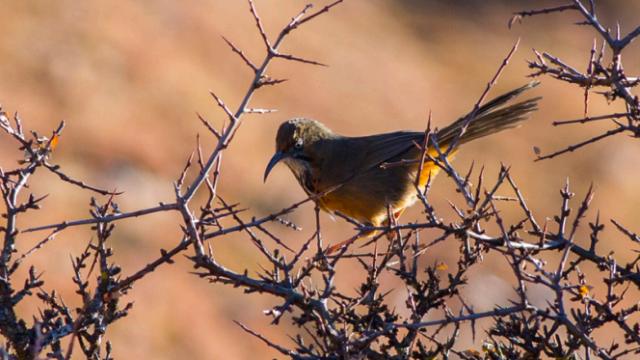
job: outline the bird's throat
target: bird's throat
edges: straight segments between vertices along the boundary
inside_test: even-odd
[[[303,160],[292,158],[287,158],[285,162],[292,172],[305,192],[310,196],[315,195],[317,192],[316,180],[313,175],[311,167],[309,162]]]

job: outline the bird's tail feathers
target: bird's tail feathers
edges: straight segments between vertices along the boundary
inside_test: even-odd
[[[537,109],[537,101],[541,99],[540,97],[533,98],[507,107],[502,108],[500,107],[526,91],[538,85],[540,82],[535,81],[500,96],[490,101],[486,104],[479,108],[470,122],[466,130],[460,137],[457,144],[458,145],[511,128],[517,127],[521,121],[529,119],[529,114]],[[465,116],[437,132],[438,143],[440,147],[448,146],[458,134],[466,121],[467,116]]]

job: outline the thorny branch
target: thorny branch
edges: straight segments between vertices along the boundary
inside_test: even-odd
[[[577,85],[584,88],[585,99],[584,104],[584,119],[554,122],[553,125],[576,124],[582,124],[596,120],[610,120],[614,128],[592,138],[544,156],[538,156],[538,160],[549,159],[568,152],[572,152],[582,147],[621,133],[626,133],[635,138],[640,138],[640,101],[637,95],[632,94],[631,90],[640,84],[639,78],[627,76],[622,64],[621,53],[634,39],[640,35],[640,25],[620,39],[619,28],[615,39],[612,35],[610,29],[605,28],[599,21],[595,9],[595,2],[591,0],[589,10],[584,6],[580,0],[572,0],[572,4],[539,10],[518,12],[509,24],[528,16],[545,15],[552,13],[570,10],[578,11],[585,20],[577,25],[586,25],[595,29],[602,41],[602,46],[596,58],[596,38],[589,52],[589,59],[586,70],[582,72],[575,67],[564,62],[558,57],[545,52],[541,54],[534,49],[538,61],[528,61],[530,68],[536,70],[529,76],[534,77],[549,75],[558,80]],[[597,89],[605,90],[595,93],[604,95],[607,102],[612,102],[622,98],[628,111],[624,114],[615,113],[590,117],[588,113],[590,92]],[[605,59],[605,51],[608,47],[611,53],[610,60]]]
[[[639,307],[634,301],[640,288],[639,257],[628,264],[619,264],[614,255],[600,253],[597,244],[609,240],[598,212],[593,222],[589,208],[594,192],[590,189],[573,213],[574,197],[567,182],[562,190],[557,215],[545,214],[545,224],[539,223],[508,168],[503,165],[494,184],[486,181],[484,169],[479,170],[477,186],[470,183],[476,176],[473,165],[465,175],[459,174],[446,159],[452,149],[439,149],[429,129],[425,132],[425,145],[431,137],[439,156],[430,156],[425,146],[420,162],[433,161],[450,177],[462,198],[450,202],[458,217],[454,222],[444,222],[428,200],[431,181],[422,189],[415,188],[426,217],[417,223],[367,227],[345,216],[358,233],[380,232],[367,246],[347,253],[347,247],[333,256],[325,253],[317,203],[315,233],[295,247],[280,240],[267,225],[274,221],[294,230],[300,229],[284,217],[306,202],[315,202],[325,192],[310,197],[268,216],[244,220],[245,208],[224,201],[218,193],[218,180],[222,173],[222,154],[240,127],[243,114],[270,112],[247,107],[256,89],[283,81],[266,75],[267,66],[276,58],[322,65],[277,51],[286,35],[343,1],[337,1],[312,14],[308,5],[284,27],[272,43],[251,0],[249,7],[267,51],[263,62],[256,66],[240,48],[224,37],[232,52],[237,53],[255,75],[240,106],[233,112],[216,93],[210,92],[227,119],[219,129],[198,115],[205,127],[217,137],[217,146],[209,156],[204,157],[198,140],[195,181],[184,183],[193,164],[192,154],[174,186],[176,201],[143,210],[121,212],[116,203],[118,193],[93,188],[62,173],[59,166],[47,163],[59,139],[63,123],[48,139],[33,132],[33,140],[25,136],[17,113],[12,121],[2,112],[0,127],[26,152],[18,168],[6,172],[0,167],[0,188],[6,208],[0,275],[0,331],[10,346],[0,351],[3,358],[36,359],[46,350],[48,358],[70,359],[74,342],[87,359],[110,359],[112,345],[101,346],[109,325],[127,315],[133,304],[119,305],[132,286],[162,265],[171,264],[193,245],[195,274],[213,283],[241,288],[245,292],[275,297],[277,304],[264,312],[275,326],[288,319],[300,330],[290,337],[294,345],[279,344],[239,323],[242,329],[284,355],[294,359],[420,359],[449,358],[452,353],[464,359],[490,359],[583,358],[620,359],[627,355],[640,353]],[[638,137],[638,100],[629,91],[638,81],[623,74],[619,54],[640,32],[640,28],[615,39],[598,23],[593,2],[588,10],[576,0],[570,5],[519,13],[519,18],[572,10],[579,11],[614,53],[611,65],[603,66],[604,49],[597,58],[592,49],[588,68],[584,74],[552,55],[535,53],[539,61],[531,64],[536,76],[546,73],[586,88],[585,113],[590,88],[609,86],[608,100],[624,100],[628,112],[589,117],[557,124],[582,123],[611,119],[619,128],[541,159],[556,156],[617,133],[631,131]],[[45,167],[70,184],[107,196],[103,203],[91,200],[91,218],[32,228],[25,231],[52,231],[34,247],[13,260],[18,244],[17,217],[40,208],[45,197],[31,195],[24,204],[17,201],[37,167]],[[109,244],[118,220],[150,215],[162,211],[178,211],[183,217],[183,235],[171,250],[159,249],[160,255],[141,269],[121,278],[123,269],[110,261],[115,251]],[[74,312],[56,291],[46,292],[43,274],[30,267],[26,282],[18,288],[13,276],[35,251],[43,251],[64,229],[83,225],[90,225],[96,234],[83,253],[72,258],[73,280],[81,304]],[[509,306],[478,312],[465,296],[469,272],[477,271],[487,253],[499,254],[505,268],[513,274],[514,290]],[[243,230],[264,260],[258,273],[233,269],[216,256],[209,242]],[[15,306],[35,291],[46,306],[30,329],[15,311]],[[459,249],[458,262],[453,266],[426,259],[433,245],[444,242]],[[460,333],[468,324],[475,340],[481,327],[485,337],[481,352],[460,345]],[[603,344],[596,335],[600,331],[616,331],[624,341]],[[612,219],[615,228],[634,245],[640,242],[638,235]],[[204,183],[208,196],[203,204],[194,207],[194,196]],[[588,279],[582,269],[590,267],[604,275],[604,281]],[[548,301],[534,304],[531,293],[545,288]],[[517,43],[485,91],[486,95],[515,51]],[[361,279],[355,291],[340,281],[345,277]],[[521,221],[509,224],[504,213],[521,213]],[[340,269],[351,264],[361,271],[346,273]],[[405,307],[397,306],[398,292],[402,292]],[[469,119],[484,99],[482,95]],[[394,241],[378,241],[386,236]]]
[[[34,358],[49,345],[53,349],[52,356],[61,359],[71,357],[74,342],[78,343],[84,355],[89,359],[100,358],[102,350],[100,345],[108,325],[127,314],[131,304],[119,310],[118,299],[130,289],[132,285],[163,264],[171,264],[175,255],[182,253],[193,245],[196,255],[192,258],[198,262],[205,258],[204,241],[234,231],[257,229],[270,236],[270,232],[260,225],[274,220],[295,229],[295,225],[279,217],[296,208],[299,204],[262,219],[244,223],[236,214],[243,210],[223,202],[221,207],[215,206],[222,151],[226,149],[242,123],[242,115],[246,113],[265,113],[275,111],[248,108],[248,104],[256,90],[265,85],[274,85],[284,81],[268,77],[265,71],[273,59],[278,58],[315,64],[321,64],[277,51],[284,38],[301,25],[332,8],[342,1],[338,1],[310,15],[306,15],[311,8],[310,4],[282,30],[273,45],[269,41],[253,3],[249,0],[250,8],[267,48],[267,53],[260,66],[255,65],[236,45],[224,38],[233,51],[238,54],[256,75],[236,112],[231,111],[216,93],[211,94],[230,120],[219,130],[198,115],[198,117],[219,140],[215,149],[204,161],[199,147],[198,151],[200,170],[195,180],[182,192],[185,176],[191,165],[191,158],[175,186],[176,202],[169,204],[161,203],[156,207],[122,213],[114,201],[114,196],[122,194],[96,188],[63,173],[58,165],[51,165],[47,162],[59,139],[64,123],[55,131],[50,139],[33,133],[34,139],[29,139],[23,132],[21,120],[16,112],[13,126],[6,113],[0,112],[0,128],[18,142],[26,157],[19,162],[22,167],[9,171],[0,170],[0,187],[7,210],[4,215],[9,221],[0,230],[5,235],[1,254],[2,268],[0,287],[1,302],[0,331],[11,345],[12,351],[21,359]],[[27,329],[14,312],[14,306],[25,297],[32,294],[32,289],[41,287],[44,283],[32,267],[31,278],[19,292],[13,290],[10,277],[31,254],[43,248],[66,228],[90,224],[97,233],[97,243],[91,242],[84,254],[72,261],[78,287],[84,305],[75,319],[64,305],[59,305],[56,294],[50,295],[43,291],[39,297],[55,310],[44,312],[34,326],[39,330]],[[32,228],[24,232],[53,230],[51,234],[12,263],[11,259],[19,232],[15,224],[18,215],[40,208],[40,204],[45,197],[37,198],[32,195],[27,203],[21,205],[17,200],[18,194],[27,187],[28,180],[37,167],[43,167],[56,174],[62,180],[109,197],[105,205],[99,205],[96,199],[92,201],[92,218]],[[185,236],[176,247],[168,251],[161,248],[159,257],[132,275],[120,280],[121,269],[115,265],[108,265],[107,259],[114,253],[106,244],[114,229],[114,223],[123,219],[149,215],[157,212],[178,210],[183,215]],[[189,203],[204,182],[210,194],[207,204],[201,207],[202,215],[194,217]],[[96,265],[100,273],[93,298],[89,290],[91,279],[82,280],[87,260],[94,257],[87,278]],[[231,228],[223,228],[220,221],[226,217],[234,217],[241,225]],[[65,352],[59,340],[69,335],[73,338]],[[63,318],[69,326],[61,328],[59,323]],[[107,359],[111,351],[111,343],[107,347]],[[261,245],[266,256],[270,251]],[[255,244],[262,242],[254,235]],[[208,231],[213,225],[218,231]],[[301,202],[313,201],[315,196]],[[270,259],[276,260],[278,251]],[[285,245],[275,239],[278,245]]]

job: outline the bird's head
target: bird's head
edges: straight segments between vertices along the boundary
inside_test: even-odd
[[[293,172],[299,179],[306,172],[310,170],[310,164],[316,157],[314,154],[314,144],[320,140],[332,138],[336,136],[331,130],[322,124],[314,120],[302,118],[297,118],[286,121],[280,125],[276,137],[276,152],[271,159],[265,171],[264,180],[265,182],[273,167],[282,160]]]

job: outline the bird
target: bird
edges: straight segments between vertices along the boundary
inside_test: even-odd
[[[377,227],[389,224],[389,215],[397,219],[405,209],[417,201],[417,193],[415,186],[416,175],[420,174],[418,184],[421,189],[437,174],[439,167],[433,162],[425,159],[422,169],[418,172],[419,162],[424,152],[425,131],[404,131],[357,137],[343,136],[335,133],[325,125],[315,120],[304,118],[294,118],[284,122],[279,126],[276,137],[276,151],[265,169],[264,182],[276,164],[281,162],[287,165],[307,195],[316,196],[319,208],[331,214],[336,211],[366,226]],[[497,97],[477,109],[464,132],[460,135],[461,129],[467,121],[467,115],[436,131],[436,142],[443,153],[458,135],[459,137],[450,153],[449,158],[464,144],[477,139],[519,126],[522,121],[529,119],[529,114],[537,109],[537,103],[541,98],[537,97],[508,106],[503,105],[540,83],[535,81]],[[376,233],[373,231],[357,235],[327,249],[327,253],[331,254],[355,241]],[[426,152],[436,158],[439,154],[430,140]],[[405,166],[382,166],[391,163],[401,163],[405,161]]]

